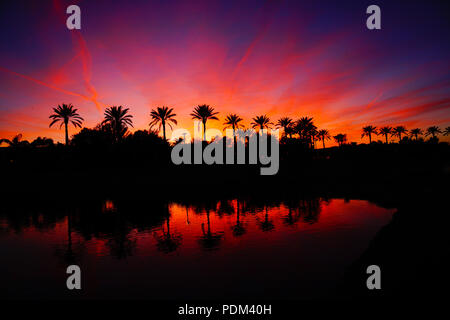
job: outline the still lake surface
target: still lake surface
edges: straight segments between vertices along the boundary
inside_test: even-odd
[[[346,269],[361,255],[379,230],[389,222],[395,210],[382,208],[365,200],[353,200],[316,198],[284,201],[223,200],[193,203],[180,201],[154,204],[136,203],[129,200],[123,202],[106,199],[79,204],[29,204],[18,207],[2,207],[0,213],[0,285],[2,298],[144,298],[155,299],[274,298],[287,299],[333,297]],[[70,291],[66,289],[66,267],[71,264],[78,264],[82,271],[82,291]]]

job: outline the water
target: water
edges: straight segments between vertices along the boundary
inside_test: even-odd
[[[394,210],[381,208],[367,201],[335,199],[327,200],[318,198],[305,200],[273,201],[227,200],[192,203],[188,201],[157,203],[105,200],[73,204],[31,203],[24,206],[2,208],[0,215],[0,285],[2,298],[144,298],[156,299],[273,298],[288,299],[329,297],[336,294],[335,290],[348,266],[361,255],[379,230],[390,221]],[[82,290],[77,292],[66,290],[66,266],[77,263],[82,269]]]

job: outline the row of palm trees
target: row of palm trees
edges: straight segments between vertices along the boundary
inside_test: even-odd
[[[398,137],[400,143],[402,136],[405,137],[409,135],[412,139],[413,136],[418,141],[419,137],[425,134],[425,136],[431,136],[436,139],[437,134],[443,133],[445,135],[450,135],[450,127],[448,127],[442,132],[440,128],[436,126],[432,126],[427,128],[424,132],[421,128],[416,128],[408,130],[403,126],[392,127],[386,126],[380,128],[370,125],[363,127],[362,137],[369,137],[369,143],[373,142],[372,141],[372,135],[381,135],[385,137],[386,144],[388,141],[388,137]]]
[[[278,120],[276,124],[272,123],[267,115],[260,115],[253,118],[251,124],[252,128],[258,130],[270,129],[275,125],[276,128],[283,128],[283,138],[292,138],[295,134],[302,141],[314,148],[315,140],[322,141],[323,148],[325,148],[325,141],[331,139],[330,132],[326,129],[319,129],[314,125],[313,118],[307,117],[303,117],[297,120],[287,117],[283,117]],[[424,132],[419,128],[414,128],[409,131],[403,126],[391,127],[387,126],[379,128],[369,125],[362,128],[362,137],[368,137],[371,144],[373,135],[380,135],[385,137],[386,144],[388,142],[388,138],[396,136],[401,141],[402,137],[409,135],[417,140],[420,135],[432,136],[434,139],[438,133],[442,133],[445,135],[450,135],[450,127],[448,127],[442,132],[439,127],[431,126]],[[104,119],[101,124],[109,128],[113,135],[115,140],[118,141],[124,136],[129,126],[133,127],[132,116],[129,112],[129,108],[124,108],[121,106],[113,106],[105,109],[104,115]],[[67,145],[69,141],[68,134],[68,126],[70,123],[75,127],[80,127],[84,119],[78,114],[78,110],[71,104],[63,104],[53,109],[53,114],[50,115],[51,122],[50,128],[56,123],[60,123],[60,129],[64,124],[65,130],[65,141]],[[159,132],[162,128],[164,141],[167,141],[166,132],[166,125],[173,129],[172,125],[177,124],[175,110],[166,106],[162,106],[152,110],[150,114],[151,120],[150,124],[150,129],[157,127]],[[208,120],[219,120],[217,116],[219,112],[209,105],[204,104],[196,106],[191,114],[192,119],[201,120],[203,127],[203,139],[206,140],[206,132]],[[239,115],[232,113],[225,116],[224,128],[231,128],[234,136],[236,130],[241,128],[245,129],[242,123],[243,119]],[[332,137],[340,145],[346,143],[347,139],[346,134],[340,133]]]

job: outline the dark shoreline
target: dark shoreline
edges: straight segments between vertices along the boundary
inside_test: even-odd
[[[382,299],[439,298],[438,292],[449,283],[446,273],[450,264],[449,234],[447,227],[450,222],[448,199],[450,170],[448,144],[418,146],[423,150],[414,151],[414,146],[351,146],[317,151],[314,156],[306,154],[297,161],[281,160],[279,175],[272,176],[259,176],[259,166],[184,166],[164,165],[158,166],[132,165],[134,161],[125,161],[120,156],[108,163],[97,162],[94,157],[91,161],[96,167],[78,167],[73,170],[51,170],[49,165],[39,170],[40,166],[8,168],[4,172],[2,182],[2,202],[0,209],[51,203],[54,208],[64,207],[64,203],[89,199],[109,199],[128,204],[145,202],[148,207],[157,207],[169,201],[198,202],[210,202],[222,199],[246,199],[262,202],[319,197],[367,200],[385,208],[397,208],[391,222],[380,230],[361,257],[350,266],[333,298]],[[382,270],[382,291],[370,291],[365,287],[366,269],[369,264],[378,264]],[[114,166],[122,162],[119,170]],[[411,149],[416,157],[410,156]],[[382,153],[373,157],[374,152]],[[330,155],[331,160],[323,160]]]

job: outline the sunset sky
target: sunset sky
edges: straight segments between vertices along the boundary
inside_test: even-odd
[[[332,134],[347,133],[350,141],[361,141],[361,126],[403,125],[409,128],[437,125],[442,128],[450,125],[450,7],[443,1],[358,1],[292,1],[150,1],[59,1],[3,1],[0,7],[0,31],[2,47],[0,54],[0,138],[10,138],[19,132],[31,140],[42,135],[63,142],[64,132],[56,127],[49,128],[51,108],[63,103],[71,103],[77,107],[88,128],[102,121],[104,108],[113,105],[129,106],[135,129],[148,129],[150,109],[164,105],[174,107],[180,127],[192,130],[191,110],[198,104],[209,104],[219,111],[220,121],[211,121],[209,127],[223,128],[223,118],[230,112],[238,113],[249,124],[251,117],[262,114],[268,114],[273,122],[282,116],[296,117],[313,116],[317,127],[329,129]],[[378,3],[382,13],[382,30],[371,31],[366,28],[366,7]],[[71,31],[66,28],[66,7],[77,3],[81,8],[81,31]],[[71,127],[70,134],[78,131]]]

